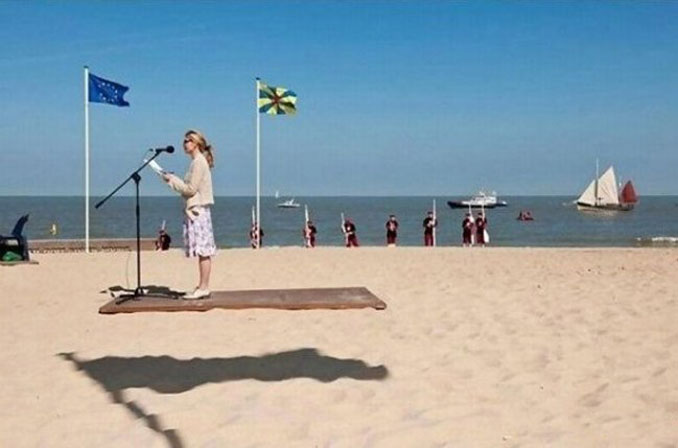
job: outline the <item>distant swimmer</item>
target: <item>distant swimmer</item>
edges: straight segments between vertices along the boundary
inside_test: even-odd
[[[348,217],[343,223],[342,228],[345,238],[346,247],[359,247],[359,244],[357,236],[356,227],[352,221]]]
[[[534,220],[534,219],[530,211],[523,211],[521,210],[517,218],[517,220],[522,221],[530,221]]]
[[[428,211],[426,218],[423,220],[424,236],[424,243],[426,247],[432,247],[434,244],[433,238],[434,230],[437,226],[437,219],[435,219],[432,211]]]
[[[52,223],[50,228],[49,232],[52,236],[56,236],[58,232],[57,224],[56,223]]]
[[[395,215],[391,214],[385,224],[387,245],[389,247],[396,247],[397,233],[398,227],[399,225],[396,219]]]

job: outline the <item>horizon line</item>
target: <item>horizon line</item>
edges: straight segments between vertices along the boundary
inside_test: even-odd
[[[261,195],[260,198],[271,198],[276,199],[295,198],[371,198],[375,197],[382,198],[434,198],[447,197],[451,198],[466,197],[470,197],[474,194],[422,194],[402,195],[398,194],[390,195],[381,194],[367,195],[363,194],[359,195],[339,195],[282,195],[277,198],[273,195]],[[39,194],[0,194],[0,198],[11,197],[44,197],[83,198],[86,196],[81,194],[55,194],[51,195]],[[503,194],[496,197],[571,197],[578,198],[577,194]],[[168,198],[175,198],[178,196],[171,194],[147,194],[139,197]],[[659,193],[657,194],[646,194],[638,197],[676,197],[678,194]],[[230,198],[253,198],[257,195],[214,195],[215,198],[223,197]],[[97,197],[105,197],[105,194],[90,194],[90,198]],[[117,197],[135,198],[135,195],[124,195],[122,194]]]

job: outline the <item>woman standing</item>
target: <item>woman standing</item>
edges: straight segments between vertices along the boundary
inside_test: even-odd
[[[211,268],[211,259],[216,253],[216,247],[214,239],[210,208],[214,203],[211,174],[210,170],[214,165],[213,149],[199,131],[190,130],[185,133],[183,144],[184,151],[192,160],[188,170],[183,180],[172,174],[167,173],[163,174],[163,178],[171,188],[181,194],[185,201],[183,232],[185,251],[187,257],[198,257],[198,263],[200,279],[198,285],[192,293],[185,295],[184,299],[192,300],[206,298],[210,295],[209,284]]]

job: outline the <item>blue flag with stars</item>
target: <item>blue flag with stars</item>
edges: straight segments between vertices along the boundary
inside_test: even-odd
[[[126,106],[130,106],[128,102],[124,100],[123,96],[130,88],[115,82],[98,77],[90,73],[88,85],[89,93],[89,102],[93,102],[104,103],[123,107]]]

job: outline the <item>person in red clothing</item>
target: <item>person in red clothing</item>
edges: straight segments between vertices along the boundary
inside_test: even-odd
[[[423,221],[424,233],[424,243],[426,247],[433,247],[433,236],[434,230],[437,226],[437,220],[433,216],[433,212],[429,211],[426,217]]]
[[[155,243],[156,250],[163,251],[169,250],[171,242],[171,238],[164,228],[161,228]]]
[[[486,238],[487,219],[482,211],[478,215],[475,222],[476,230],[476,243],[483,246],[487,243]]]
[[[462,246],[466,247],[470,247],[473,243],[473,239],[475,222],[471,213],[472,212],[467,212],[463,221],[462,222]]]
[[[346,218],[343,224],[342,229],[345,236],[346,242],[346,247],[359,247],[359,244],[356,231],[356,227],[350,219]]]
[[[397,236],[398,222],[396,219],[395,215],[390,215],[388,219],[385,224],[386,232],[387,246],[391,247],[395,247],[396,243]]]
[[[257,223],[254,223],[251,228],[249,235],[251,247],[255,249],[263,247],[263,238],[264,234],[263,229],[260,229]]]
[[[304,237],[305,243],[305,247],[310,248],[315,248],[317,230],[312,221],[310,219],[306,224],[306,225],[302,231]]]

